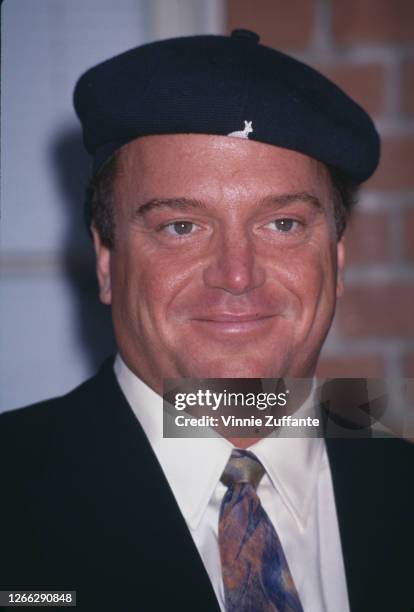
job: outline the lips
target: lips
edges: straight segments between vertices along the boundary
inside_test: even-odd
[[[252,313],[218,313],[208,314],[200,316],[194,317],[194,321],[195,320],[199,321],[224,323],[228,322],[233,323],[242,323],[256,321],[269,318],[273,316],[273,314],[261,313],[254,312]]]
[[[241,334],[254,333],[260,331],[275,316],[272,314],[254,312],[242,313],[232,313],[227,312],[223,313],[210,313],[192,318],[192,321],[200,326],[210,333],[215,333],[237,335]]]

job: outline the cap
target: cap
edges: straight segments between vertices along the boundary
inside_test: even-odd
[[[281,52],[259,44],[259,35],[247,30],[234,30],[231,36],[204,35],[163,40],[137,47],[110,59],[90,69],[79,80],[74,91],[74,106],[82,124],[85,148],[93,157],[93,174],[119,148],[138,137],[159,134],[195,133],[240,137],[301,152],[337,168],[358,182],[364,181],[374,172],[379,160],[379,137],[372,121],[366,112],[334,84],[314,69]]]

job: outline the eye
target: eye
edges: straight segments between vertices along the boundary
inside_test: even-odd
[[[268,224],[271,229],[275,229],[279,232],[286,233],[292,232],[292,230],[298,230],[299,222],[289,218],[285,218],[281,219],[277,219]]]
[[[163,227],[164,231],[172,235],[177,235],[181,236],[191,234],[194,228],[195,228],[195,224],[191,222],[187,221],[177,221],[166,225]]]

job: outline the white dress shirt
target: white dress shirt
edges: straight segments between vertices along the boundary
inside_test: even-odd
[[[248,448],[258,457],[266,470],[257,490],[261,502],[276,530],[282,544],[287,561],[305,612],[349,612],[349,608],[341,546],[330,470],[324,440],[320,438],[295,438],[267,437]],[[226,488],[219,480],[230,457],[233,445],[221,436],[209,438],[163,438],[163,399],[132,373],[118,354],[114,367],[116,377],[125,396],[142,427],[164,472],[208,573],[221,608],[225,610],[218,540],[218,521],[220,507]]]

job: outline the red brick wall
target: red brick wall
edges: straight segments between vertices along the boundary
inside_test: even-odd
[[[401,375],[414,377],[414,0],[227,0],[227,30],[244,27],[259,32],[263,43],[288,52],[318,69],[342,87],[372,115],[383,139],[382,159],[378,171],[362,190],[359,205],[347,232],[347,270],[345,295],[339,302],[334,324],[324,348],[318,372],[321,376],[368,377]]]

